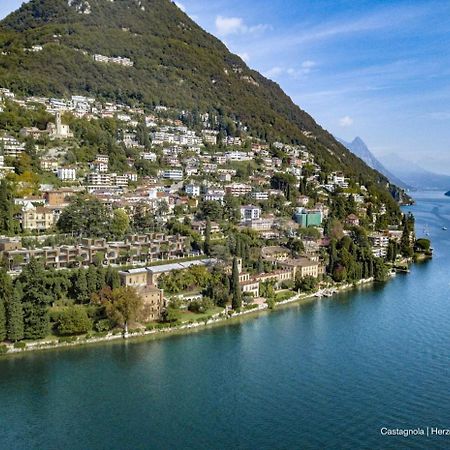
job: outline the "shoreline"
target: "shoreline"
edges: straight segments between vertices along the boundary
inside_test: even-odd
[[[26,343],[24,347],[13,344],[1,344],[6,348],[6,352],[0,353],[0,359],[2,358],[26,354],[42,351],[58,349],[76,348],[96,344],[101,344],[119,342],[132,342],[148,340],[155,338],[163,338],[178,335],[186,335],[191,332],[196,331],[200,331],[209,327],[220,326],[233,323],[242,318],[250,318],[255,317],[264,312],[270,312],[275,311],[280,307],[288,306],[308,301],[313,301],[319,298],[327,298],[331,299],[337,294],[371,284],[375,282],[372,278],[368,279],[364,279],[352,284],[346,284],[332,287],[332,293],[325,295],[318,295],[331,288],[321,289],[311,293],[293,293],[292,297],[275,303],[275,308],[271,309],[266,303],[253,308],[229,315],[225,312],[220,313],[214,317],[207,320],[191,323],[184,323],[173,327],[159,328],[137,332],[131,332],[125,337],[122,332],[116,333],[111,332],[104,336],[95,337],[79,336],[68,337],[66,342],[57,340],[45,340]]]

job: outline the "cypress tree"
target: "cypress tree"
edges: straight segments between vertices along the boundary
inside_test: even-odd
[[[6,339],[7,333],[6,312],[5,304],[5,300],[2,294],[4,293],[0,293],[0,342],[4,341]],[[4,287],[0,287],[0,290],[3,290]]]
[[[259,273],[263,273],[264,271],[264,265],[263,261],[261,257],[258,258],[257,268],[257,272]]]
[[[84,269],[80,268],[77,273],[74,282],[74,294],[76,302],[81,303],[85,303],[89,301],[90,296],[88,290],[87,280],[86,276],[86,272]]]
[[[211,222],[209,218],[208,217],[206,224],[205,234],[204,249],[204,253],[209,256],[210,255],[211,247]]]
[[[28,339],[39,339],[43,338],[48,334],[50,321],[48,308],[52,298],[46,294],[46,284],[44,268],[40,262],[33,258],[30,262],[24,269],[19,279],[23,285],[23,299],[22,299],[24,314],[24,336]]]
[[[11,302],[13,295],[13,290],[11,278],[10,278],[5,269],[1,268],[0,271],[0,342],[6,339],[7,335],[8,326],[7,313],[7,305]]]
[[[0,232],[10,234],[15,231],[14,212],[14,198],[13,191],[10,184],[5,179],[0,182]]]
[[[89,296],[94,293],[97,292],[97,271],[95,266],[94,265],[90,265],[87,271],[86,277],[87,283],[87,289]]]
[[[120,279],[118,271],[114,269],[110,266],[108,266],[106,273],[106,283],[111,289],[115,289],[119,287],[120,287]]]
[[[237,260],[236,256],[233,260],[232,272],[231,283],[230,281],[231,286],[232,298],[232,308],[235,310],[242,306],[242,299],[240,286],[239,281],[239,273]]]
[[[106,273],[103,267],[102,266],[98,266],[96,270],[97,274],[96,287],[96,291],[100,291],[102,288],[106,286]]]
[[[22,302],[23,291],[22,286],[20,282],[16,282],[16,284],[12,290],[12,295],[6,303],[7,332],[7,338],[11,341],[16,342],[24,338],[24,322]],[[12,283],[11,286],[12,289]]]

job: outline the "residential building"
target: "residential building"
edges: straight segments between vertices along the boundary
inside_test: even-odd
[[[53,227],[54,223],[54,217],[53,213],[51,209],[43,206],[29,206],[24,208],[23,208],[21,213],[22,219],[21,221],[23,230],[32,231],[42,232],[47,230]]]
[[[245,205],[240,207],[241,220],[244,222],[252,222],[252,221],[260,219],[261,215],[261,208],[251,205]]]
[[[302,278],[308,276],[312,277],[317,278],[323,273],[323,268],[320,267],[320,263],[316,261],[312,261],[307,258],[300,258],[296,259],[291,259],[282,261],[278,261],[278,265],[284,268],[291,269],[293,273],[293,278],[294,280],[297,276]]]
[[[387,248],[389,245],[389,240],[390,240],[389,236],[381,233],[373,233],[369,235],[369,240],[374,247],[380,247]]]
[[[198,185],[192,184],[189,184],[185,185],[185,190],[186,194],[192,196],[196,197],[200,196],[200,186]]]
[[[181,169],[168,169],[163,172],[163,178],[166,179],[175,180],[179,181],[183,180],[183,170]]]
[[[76,179],[76,169],[72,168],[58,168],[56,173],[58,178],[63,181],[75,181]]]
[[[252,187],[249,185],[241,183],[233,183],[224,187],[227,193],[235,197],[244,196],[248,194],[252,191]]]
[[[223,204],[225,195],[224,191],[220,189],[214,189],[208,188],[203,198],[206,201],[217,201]]]
[[[4,156],[12,158],[17,158],[23,153],[25,149],[24,145],[12,136],[8,135],[3,135],[5,136],[0,137],[0,147],[2,147]]]
[[[294,215],[294,220],[302,227],[317,226],[321,226],[323,218],[323,214],[321,210],[308,210],[305,208],[298,208]]]
[[[354,214],[351,214],[347,216],[345,220],[345,224],[351,226],[359,226],[360,222],[359,218]]]
[[[269,199],[269,193],[266,191],[255,191],[251,193],[251,195],[254,200],[261,201],[265,201]]]

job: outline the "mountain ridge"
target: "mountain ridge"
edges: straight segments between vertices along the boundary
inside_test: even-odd
[[[400,187],[407,189],[412,188],[406,183],[394,174],[381,163],[379,159],[376,158],[362,139],[358,136],[353,139],[353,142],[348,142],[340,138],[335,138],[349,150],[364,161],[368,166],[379,172],[385,176],[393,183]]]
[[[277,140],[306,145],[314,154],[319,164],[327,171],[340,170],[384,192],[397,190],[384,176],[369,167],[340,144],[307,113],[299,108],[278,85],[247,66],[241,58],[229,52],[222,42],[201,28],[169,0],[32,0],[0,22],[0,49],[5,53],[0,62],[0,85],[25,95],[60,96],[87,94],[109,100],[153,106],[159,105],[205,111],[213,110],[221,115],[232,118],[249,129],[253,136],[272,142]],[[94,54],[127,58],[133,63],[132,68],[93,61]],[[43,48],[37,51],[30,51],[34,46]]]
[[[414,189],[431,190],[440,190],[447,191],[450,186],[450,176],[442,174],[438,174],[425,169],[411,161],[407,161],[397,155],[391,154],[383,157],[384,164],[391,168],[389,169]]]

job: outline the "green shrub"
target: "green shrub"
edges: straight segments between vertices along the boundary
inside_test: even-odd
[[[259,306],[256,304],[248,304],[244,306],[244,310],[251,310],[256,308]]]
[[[274,309],[276,305],[276,303],[274,299],[267,299],[266,302],[268,306],[269,309]]]
[[[26,348],[27,344],[24,342],[18,342],[14,343],[14,348],[21,349],[22,349]]]
[[[95,329],[99,332],[105,332],[110,331],[113,327],[113,323],[108,319],[101,319],[103,320],[99,320],[95,325]]]
[[[74,336],[65,336],[67,337],[62,337],[58,339],[58,342],[61,343],[72,343],[77,341],[77,338]]]
[[[0,345],[0,354],[6,354],[8,351],[8,347],[5,345]]]
[[[57,333],[64,336],[67,335],[71,335],[84,334],[92,329],[92,322],[88,317],[86,309],[82,306],[72,306],[66,307],[60,310],[58,319],[56,327]]]

